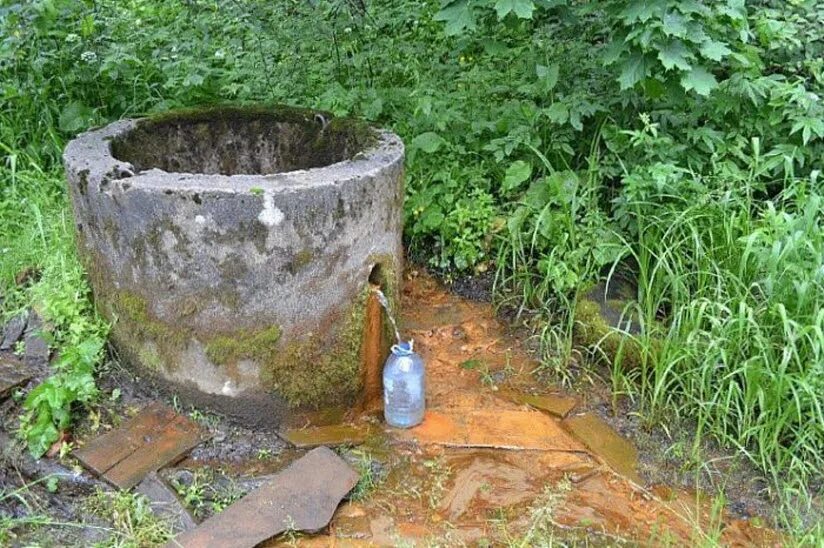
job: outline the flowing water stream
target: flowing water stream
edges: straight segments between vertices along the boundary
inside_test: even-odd
[[[389,302],[387,298],[383,292],[377,287],[373,287],[372,290],[376,295],[381,305],[384,309],[387,317],[392,325],[397,342],[399,345],[402,341],[397,324],[397,323],[391,310]]]

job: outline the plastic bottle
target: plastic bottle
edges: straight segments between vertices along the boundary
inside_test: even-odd
[[[390,355],[385,364],[383,372],[384,398],[384,414],[386,422],[391,426],[399,428],[409,428],[420,424],[423,420],[425,408],[425,369],[423,360],[413,349],[413,340],[392,346]]]

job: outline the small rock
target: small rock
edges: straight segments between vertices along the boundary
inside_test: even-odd
[[[42,334],[43,326],[42,321],[36,313],[32,313],[29,317],[25,333],[25,349],[24,360],[27,365],[31,367],[43,367],[47,365],[49,360],[50,354],[49,346]]]
[[[32,375],[19,361],[11,357],[0,356],[0,400],[9,395],[15,387],[19,386],[30,379]]]
[[[181,469],[179,470],[175,470],[171,477],[172,481],[183,487],[188,487],[192,485],[194,481],[195,477],[193,472],[187,469]]]
[[[154,472],[150,472],[136,487],[136,491],[149,499],[152,512],[157,516],[168,521],[175,532],[183,532],[198,527],[194,517],[182,503],[175,492]]]
[[[5,326],[3,330],[3,336],[0,342],[0,350],[8,351],[12,349],[14,345],[22,336],[27,324],[27,314],[21,314],[12,318]]]

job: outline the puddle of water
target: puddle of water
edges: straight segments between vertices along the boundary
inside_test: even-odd
[[[309,409],[297,411],[288,417],[290,418],[282,424],[282,429],[296,429],[310,427],[328,426],[333,425],[340,424],[346,421],[349,411],[343,407],[330,407],[316,410]]]
[[[531,508],[542,503],[545,487],[554,488],[565,478],[571,481],[557,494],[562,498],[553,516],[554,522],[577,529],[584,536],[600,531],[648,544],[652,538],[678,545],[693,545],[696,516],[706,516],[706,512],[690,512],[685,503],[697,500],[681,490],[646,490],[623,478],[637,480],[635,448],[595,415],[568,416],[577,400],[564,394],[529,395],[538,385],[531,375],[535,362],[496,319],[491,305],[466,301],[447,293],[430,278],[423,276],[406,281],[403,296],[403,324],[422,326],[414,332],[417,348],[427,362],[428,403],[431,410],[422,426],[391,435],[375,425],[358,449],[378,463],[383,479],[365,500],[341,506],[326,535],[300,538],[299,546],[382,546],[472,543],[486,537],[494,545],[502,540],[494,520],[504,518],[507,538],[516,539],[532,526]],[[726,519],[722,541],[735,545],[763,544],[766,533],[747,522]],[[367,305],[367,315],[383,316],[376,293]],[[364,345],[382,329],[367,320]],[[477,360],[477,366],[461,367],[468,360]],[[315,443],[319,434],[303,431]],[[339,412],[334,417],[339,424],[346,418]],[[612,474],[607,465],[624,476]],[[541,410],[526,410],[524,404]]]
[[[445,495],[439,509],[446,514],[447,519],[454,521],[470,511],[470,515],[475,516],[483,515],[481,508],[499,508],[516,505],[532,499],[539,491],[530,483],[528,474],[518,467],[489,458],[478,457],[470,465],[457,473],[453,488]]]

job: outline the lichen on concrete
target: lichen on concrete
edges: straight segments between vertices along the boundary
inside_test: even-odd
[[[360,370],[362,362],[361,355],[362,336],[365,316],[365,304],[369,289],[364,287],[349,309],[336,318],[332,318],[332,323],[341,322],[337,330],[331,330],[331,336],[327,333],[312,334],[302,339],[297,339],[286,344],[280,352],[274,353],[263,363],[262,370],[264,386],[282,396],[292,407],[319,407],[343,402],[352,403],[359,393],[362,381]]]

